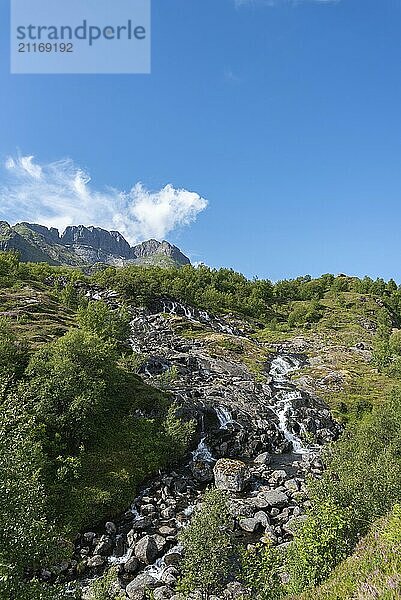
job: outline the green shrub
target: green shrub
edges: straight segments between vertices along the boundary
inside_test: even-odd
[[[309,515],[307,520],[295,537],[294,543],[290,546],[286,560],[286,568],[290,577],[288,588],[289,593],[298,593],[307,588],[318,584],[326,578],[337,564],[347,556],[352,547],[348,532],[349,518],[345,511],[341,509],[330,500],[316,506]]]
[[[241,552],[241,567],[240,578],[249,592],[250,598],[260,600],[280,600],[285,595],[285,590],[280,578],[280,573],[283,557],[277,549],[267,546],[260,546],[253,546]]]
[[[229,530],[231,523],[225,496],[223,492],[213,489],[205,493],[201,506],[197,508],[189,526],[183,532],[181,536],[185,554],[182,563],[182,576],[179,587],[181,592],[188,593],[194,590],[199,590],[202,595],[202,600],[207,600],[213,592],[217,592],[223,589],[233,568],[235,557],[235,551]]]
[[[401,501],[401,440],[399,433],[401,418],[401,392],[396,390],[390,400],[374,408],[371,414],[366,414],[360,422],[356,422],[349,426],[339,441],[325,453],[326,470],[321,480],[310,482],[309,489],[313,505],[313,509],[303,528],[296,534],[294,543],[289,553],[287,567],[291,575],[290,592],[297,593],[308,587],[321,583],[329,574],[331,570],[351,552],[361,536],[365,534],[373,522],[387,513],[394,504]]]
[[[103,339],[108,340],[112,340],[118,342],[126,342],[131,333],[130,323],[132,319],[132,315],[128,309],[124,307],[113,310],[104,302],[100,301],[89,302],[88,306],[82,306],[78,309],[77,320],[81,328],[96,334]]]

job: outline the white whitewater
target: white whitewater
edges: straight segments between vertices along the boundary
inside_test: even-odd
[[[174,315],[183,314],[188,320],[208,323],[216,329],[227,334],[234,335],[235,333],[231,327],[223,322],[217,317],[211,317],[207,311],[203,310],[198,310],[189,307],[179,302],[174,301],[163,301],[163,313]]]
[[[202,437],[196,449],[192,453],[192,458],[193,462],[202,461],[202,462],[211,463],[216,462],[212,454],[205,441],[206,437]]]
[[[227,426],[230,424],[235,423],[233,419],[231,414],[227,408],[223,406],[222,406],[215,408],[215,412],[218,419],[220,425],[220,429],[224,430],[228,428]]]
[[[295,417],[295,411],[293,405],[293,401],[302,399],[301,393],[296,390],[286,390],[280,389],[274,397],[274,402],[272,409],[278,418],[278,425],[279,429],[283,434],[286,440],[292,444],[293,452],[300,455],[305,455],[311,452],[305,445],[299,436],[292,431],[289,424]],[[292,386],[287,375],[296,370],[301,366],[301,361],[294,357],[282,356],[278,356],[272,361],[269,373],[272,378],[274,385],[279,388]]]
[[[155,563],[146,567],[144,571],[152,577],[157,581],[160,581],[165,571],[169,567],[165,563],[165,557],[171,554],[182,554],[183,547],[180,543],[169,550],[163,557],[158,559]]]

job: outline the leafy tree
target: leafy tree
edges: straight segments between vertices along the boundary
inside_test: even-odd
[[[81,306],[78,311],[77,318],[79,324],[81,328],[87,330],[96,334],[104,340],[111,340],[119,342],[125,342],[129,337],[131,332],[130,323],[132,319],[130,311],[125,307],[121,307],[113,311],[105,302],[99,301],[94,301],[85,306]]]
[[[375,408],[372,413],[364,416],[361,421],[348,426],[341,439],[325,453],[326,469],[322,479],[309,483],[309,491],[313,504],[313,508],[305,524],[296,535],[294,543],[291,548],[286,566],[291,576],[290,592],[296,593],[321,582],[329,573],[353,548],[361,535],[365,534],[372,523],[390,510],[394,504],[401,501],[401,443],[399,432],[401,417],[401,391],[396,390],[390,400]]]
[[[298,593],[309,587],[317,585],[323,581],[337,564],[346,557],[352,548],[351,542],[347,534],[348,520],[346,512],[342,510],[333,502],[329,500],[316,506],[311,513],[290,547],[286,561],[286,569],[290,576],[288,591],[292,593]]]
[[[21,378],[28,361],[28,356],[26,344],[19,342],[17,337],[13,330],[11,321],[4,317],[0,317],[0,371],[4,377],[10,378],[8,379]]]
[[[401,356],[401,330],[397,330],[392,333],[389,338],[389,346],[391,353],[396,355]]]
[[[241,552],[241,567],[240,578],[250,592],[250,597],[259,600],[280,600],[286,592],[280,578],[280,572],[282,565],[282,557],[277,549],[267,546],[260,546],[251,546],[247,549]]]
[[[44,460],[41,447],[34,435],[36,424],[17,394],[9,393],[0,405],[0,597],[12,600],[38,600],[62,598],[61,591],[43,585],[33,579],[36,571],[40,565],[53,564],[65,555],[57,531],[47,517],[46,508],[46,491],[40,478],[40,473]]]
[[[61,338],[39,350],[32,358],[26,372],[30,384],[25,387],[27,395],[31,398],[33,410],[43,422],[49,451],[56,456],[66,450],[74,452],[96,432],[99,418],[106,411],[112,411],[113,402],[123,375],[117,368],[117,355],[112,344],[103,340],[96,335],[82,330],[72,330]]]
[[[224,588],[228,577],[233,568],[235,551],[229,530],[231,520],[229,514],[224,492],[214,489],[206,492],[202,504],[196,511],[188,528],[184,530],[181,537],[184,547],[185,554],[182,563],[183,576],[180,582],[180,590],[186,593],[195,590],[200,590],[203,600],[208,600],[213,592],[217,592]]]
[[[65,305],[68,308],[75,310],[79,307],[80,298],[79,293],[73,282],[70,281],[63,287],[59,293],[59,298],[61,303]]]
[[[292,309],[288,317],[288,323],[290,327],[300,326],[316,322],[320,320],[322,316],[323,312],[323,307],[315,300],[309,303],[296,303]]]
[[[17,276],[18,271],[20,263],[19,258],[19,254],[15,252],[0,252],[0,278],[15,277]]]

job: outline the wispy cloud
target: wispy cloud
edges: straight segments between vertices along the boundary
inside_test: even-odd
[[[175,229],[191,224],[209,203],[198,194],[184,189],[177,189],[169,184],[157,191],[148,191],[142,183],[138,183],[127,192],[111,188],[97,191],[92,184],[90,175],[78,166],[70,159],[44,164],[37,163],[32,156],[8,157],[4,164],[2,180],[0,184],[0,217],[13,223],[20,221],[36,222],[64,230],[69,225],[94,225],[109,229],[117,229],[132,243],[150,238],[162,239]]]
[[[234,0],[234,3],[237,8],[248,6],[259,6],[274,7],[282,5],[289,4],[295,6],[302,4],[310,3],[319,4],[335,4],[341,2],[341,0]]]

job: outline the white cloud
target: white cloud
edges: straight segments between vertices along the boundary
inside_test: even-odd
[[[176,189],[170,184],[155,193],[148,190],[139,182],[128,192],[108,188],[102,191],[93,188],[89,174],[80,168],[70,159],[39,165],[32,156],[7,157],[4,167],[4,180],[0,185],[0,218],[13,222],[24,221],[34,222],[58,228],[61,232],[69,225],[92,225],[119,230],[131,244],[152,237],[160,240],[176,228],[188,225],[196,219],[197,215],[207,207],[208,202],[198,194],[184,189]]]

